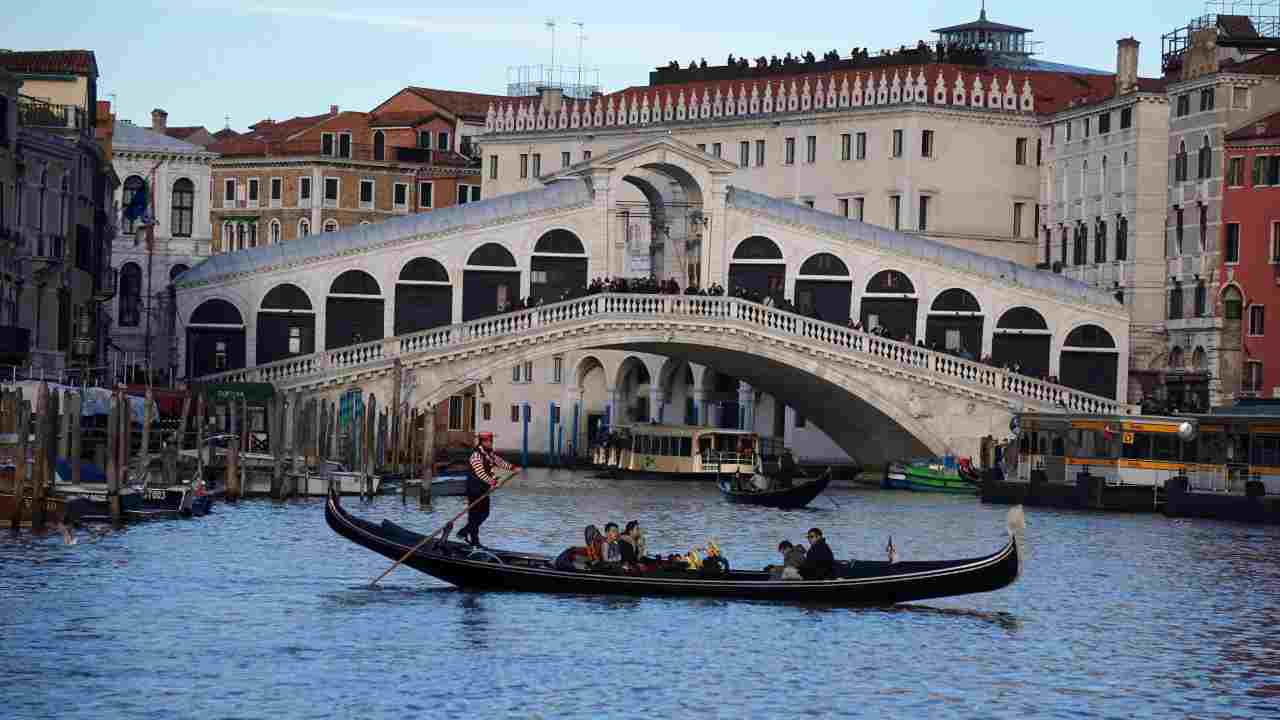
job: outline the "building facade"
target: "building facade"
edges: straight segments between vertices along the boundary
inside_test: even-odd
[[[267,119],[251,127],[251,132],[211,143],[207,149],[220,155],[213,167],[213,203],[211,213],[214,252],[228,252],[286,241],[313,234],[380,222],[392,217],[479,200],[482,192],[477,163],[456,149],[458,121],[433,109],[342,112],[334,105],[327,114],[275,122]],[[405,101],[391,106],[401,109],[411,102]]]
[[[121,121],[115,124],[113,136],[113,166],[122,183],[115,197],[117,207],[123,208],[145,186],[152,223],[119,217],[120,230],[113,244],[112,264],[119,276],[118,293],[114,302],[114,328],[109,345],[117,366],[139,370],[152,369],[152,381],[161,383],[175,376],[177,358],[175,305],[172,298],[173,280],[210,254],[212,243],[210,204],[211,168],[216,155],[160,132]]]
[[[1225,344],[1236,340],[1242,356],[1239,387],[1225,387],[1224,391],[1247,397],[1280,397],[1280,333],[1276,333],[1276,323],[1280,321],[1280,112],[1247,124],[1226,135],[1224,159],[1223,223],[1224,227],[1223,265],[1216,279],[1221,287],[1221,312]]]
[[[10,236],[5,286],[8,328],[21,328],[12,332],[13,339],[26,342],[26,351],[9,358],[29,372],[55,377],[83,379],[106,374],[102,347],[109,321],[102,306],[114,293],[114,277],[110,269],[110,241],[115,229],[112,196],[117,181],[96,136],[96,60],[90,51],[0,52],[0,67],[9,70],[20,84],[13,110],[12,161],[11,174],[1,194],[12,213],[6,222]]]

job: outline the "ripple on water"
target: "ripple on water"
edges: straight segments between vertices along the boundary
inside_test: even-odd
[[[176,706],[182,715],[223,717],[437,717],[459,715],[518,718],[852,716],[940,717],[1257,716],[1272,714],[1280,691],[1280,643],[1274,633],[1280,606],[1280,565],[1273,560],[1280,529],[1143,516],[1027,510],[1023,574],[1016,585],[995,593],[878,609],[701,600],[616,598],[463,592],[402,567],[372,590],[368,585],[390,562],[344,541],[325,527],[321,500],[280,503],[248,501],[194,521],[141,524],[118,531],[81,532],[79,545],[67,547],[56,537],[0,534],[0,671],[0,704],[17,717],[169,717]],[[786,512],[728,505],[706,484],[621,481],[538,471],[498,495],[484,539],[510,548],[551,553],[579,541],[584,525],[640,519],[655,550],[684,551],[714,537],[738,568],[773,563],[779,539],[801,540],[808,526],[822,526],[838,555],[879,558],[890,535],[903,559],[974,556],[1002,543],[1005,508],[980,505],[974,499],[836,488],[814,510]],[[459,498],[441,498],[430,513],[385,496],[368,505],[350,501],[359,514],[432,530],[463,506]]]

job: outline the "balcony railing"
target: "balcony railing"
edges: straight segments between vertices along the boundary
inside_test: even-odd
[[[18,118],[20,126],[56,129],[84,129],[86,125],[85,110],[74,105],[63,105],[50,103],[34,98],[20,95],[18,99]]]

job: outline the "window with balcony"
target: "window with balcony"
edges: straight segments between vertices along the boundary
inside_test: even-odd
[[[1206,179],[1211,177],[1212,173],[1212,153],[1209,138],[1206,136],[1202,138],[1202,143],[1198,153],[1198,179]]]
[[[429,208],[433,207],[433,182],[420,182],[418,186],[419,191],[418,198],[418,204],[420,208]]]
[[[867,141],[867,132],[858,132],[855,137],[855,158],[858,160],[862,160],[866,159]]]
[[[892,195],[889,197],[890,203],[890,213],[893,229],[897,230],[901,230],[901,219],[902,199],[900,195]]]
[[[1207,222],[1207,205],[1203,203],[1198,203],[1199,217],[1199,248],[1201,252],[1206,250],[1208,237]]]
[[[721,158],[723,149],[722,144],[717,142],[712,144],[712,155],[717,158]]]
[[[1207,306],[1207,289],[1204,279],[1198,280],[1194,289],[1194,307],[1195,317],[1205,317]]]
[[[1119,126],[1121,130],[1132,128],[1132,121],[1133,111],[1132,107],[1121,108]]]
[[[1072,132],[1073,124],[1071,121],[1067,121],[1064,125],[1065,131],[1065,141],[1069,143],[1072,141]]]
[[[302,207],[310,207],[312,195],[312,179],[309,177],[301,177],[299,180],[299,205]]]
[[[1253,305],[1249,307],[1248,320],[1248,336],[1264,336],[1264,320],[1265,310],[1263,305]]]
[[[1083,133],[1083,137],[1086,138],[1090,137],[1091,131],[1091,119],[1087,117],[1081,120],[1081,122]]]
[[[528,177],[529,155],[522,152],[519,157],[519,178],[523,179],[527,179]]]
[[[755,140],[755,165],[758,167],[764,166],[766,158],[766,140]]]
[[[1183,253],[1184,227],[1184,210],[1180,207],[1176,207],[1174,212],[1175,222],[1175,245],[1174,247],[1175,255],[1179,256]]]
[[[1036,151],[1036,166],[1042,166],[1042,140],[1039,138],[1037,138]]]
[[[921,156],[925,158],[930,158],[934,157],[934,130],[922,130],[921,137]]]
[[[234,207],[236,199],[236,181],[233,179],[224,179],[224,196],[223,207]],[[123,204],[128,204],[126,200]]]
[[[247,189],[247,195],[248,207],[253,208],[258,207],[259,199],[259,180],[256,178],[252,178],[248,180]]]
[[[498,179],[498,155],[489,155],[489,178],[493,180]]]
[[[335,154],[334,149],[334,134],[329,132],[321,133],[321,155],[326,156],[332,156]]]
[[[300,238],[309,236],[311,232],[310,227],[310,222],[304,218],[299,220],[298,224],[297,235]]]
[[[1101,135],[1110,133],[1111,117],[1111,112],[1103,112],[1097,117],[1098,125],[1098,134]]]
[[[431,140],[431,132],[428,130],[418,130],[416,133],[417,147],[421,149],[429,149],[432,147]]]
[[[361,179],[359,186],[359,204],[361,209],[373,209],[374,205],[374,181],[370,179]]]
[[[373,159],[380,161],[385,159],[385,134],[382,130],[378,130],[373,133]]]
[[[571,153],[568,151],[561,151],[561,164],[562,168],[568,168],[571,164]]]
[[[816,136],[811,135],[806,137],[806,163],[812,164],[816,162],[816,144],[817,140]]]
[[[1263,392],[1263,363],[1260,361],[1251,360],[1245,362],[1245,374],[1242,380],[1242,390],[1247,393],[1254,394]]]
[[[1183,291],[1180,283],[1175,281],[1173,286],[1169,292],[1169,298],[1168,319],[1173,320],[1183,318]]]
[[[175,237],[191,237],[193,228],[194,208],[194,184],[190,179],[182,178],[174,183],[172,191],[171,214],[171,234]]]
[[[892,139],[891,156],[895,158],[900,158],[903,156],[904,148],[904,131],[900,129],[895,129],[893,132]]]
[[[271,207],[277,207],[281,206],[283,182],[282,178],[270,178],[270,194],[269,198]]]
[[[518,423],[520,420],[520,405],[516,404],[512,404],[510,407],[510,422],[514,423]]]
[[[795,162],[795,149],[796,141],[794,137],[787,137],[784,142],[785,153],[784,158],[784,164],[789,165],[793,165]]]
[[[1096,223],[1094,240],[1095,252],[1094,263],[1103,263],[1107,261],[1107,225],[1104,220],[1098,219]]]
[[[437,149],[441,151],[447,151],[451,150],[451,136],[449,132],[441,130],[437,134]]]
[[[405,210],[408,206],[408,193],[409,187],[407,183],[395,183],[393,187],[393,204],[395,209],[400,210]]]
[[[1240,227],[1239,223],[1228,223],[1226,226],[1225,243],[1223,251],[1224,258],[1224,262],[1230,264],[1239,263],[1240,257]]]
[[[338,134],[338,151],[337,156],[341,158],[352,158],[352,149],[351,134],[348,132]]]
[[[927,232],[929,226],[929,222],[931,201],[931,197],[927,195],[921,195],[919,199],[917,232]]]
[[[841,161],[849,161],[852,157],[852,135],[848,133],[841,134]]]
[[[535,178],[542,176],[541,167],[541,157],[540,153],[534,153],[532,156],[532,173]]]
[[[1082,221],[1076,225],[1075,230],[1073,264],[1078,266],[1087,264],[1088,260],[1088,235],[1087,226]]]
[[[1179,149],[1175,156],[1174,163],[1174,178],[1176,182],[1187,181],[1188,160],[1187,150],[1185,141],[1180,141],[1179,145]]]
[[[1027,138],[1016,138],[1015,143],[1015,165],[1023,166],[1027,164]]]
[[[564,357],[559,355],[553,357],[552,377],[551,382],[559,384],[563,382],[564,366]]]
[[[1023,214],[1024,208],[1024,203],[1018,202],[1013,203],[1013,216],[1012,237],[1017,238],[1022,237]]]
[[[1184,117],[1190,113],[1190,95],[1184,93],[1176,97],[1176,102],[1175,117]]]

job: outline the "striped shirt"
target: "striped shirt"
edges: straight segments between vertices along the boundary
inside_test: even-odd
[[[496,453],[490,452],[477,448],[470,457],[470,466],[476,477],[492,486],[497,483],[497,477],[490,471],[494,468],[509,470],[513,469],[513,466]]]

